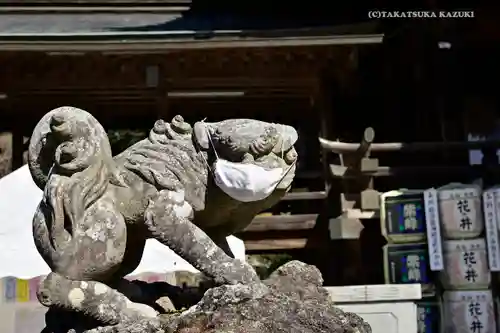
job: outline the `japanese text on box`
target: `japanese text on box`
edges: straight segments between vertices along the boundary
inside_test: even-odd
[[[440,225],[438,206],[438,200],[437,191],[432,188],[425,191],[424,192],[425,213],[426,217],[427,240],[429,251],[429,255],[430,269],[433,271],[440,271],[444,269],[443,258]]]
[[[498,217],[497,214],[500,203],[498,190],[488,190],[483,193],[483,205],[484,215],[488,253],[488,259],[490,270],[496,272],[500,271],[500,251],[498,237],[498,229],[497,225],[498,221]]]

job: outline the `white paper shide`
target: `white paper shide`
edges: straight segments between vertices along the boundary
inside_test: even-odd
[[[498,234],[499,217],[498,212],[500,208],[500,188],[496,187],[488,190],[483,193],[483,207],[488,253],[488,259],[490,271],[496,272],[500,271],[500,252]]]
[[[444,269],[440,225],[440,220],[438,202],[438,195],[435,189],[432,188],[424,191],[424,198],[426,222],[427,238],[427,242],[429,250],[429,255],[430,269],[433,271],[440,271]]]

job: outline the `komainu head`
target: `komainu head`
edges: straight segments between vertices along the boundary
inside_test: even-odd
[[[275,188],[279,190],[288,190],[295,176],[295,165],[298,156],[294,146],[298,138],[296,130],[290,126],[249,119],[230,119],[218,122],[195,122],[193,134],[195,142],[200,149],[208,152],[208,163],[213,171],[218,159],[240,164],[250,164],[261,167],[266,170],[283,169],[283,176]]]

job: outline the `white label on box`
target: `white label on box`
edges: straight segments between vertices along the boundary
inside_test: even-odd
[[[497,213],[499,207],[500,201],[497,194],[495,190],[490,190],[483,193],[483,206],[485,225],[486,233],[487,249],[488,259],[490,271],[496,272],[500,271],[500,252],[498,236],[498,229],[497,225],[499,217]]]
[[[429,253],[429,257],[430,269],[433,271],[440,271],[444,269],[442,245],[441,239],[440,224],[438,202],[438,196],[437,191],[433,188],[424,191],[424,198],[426,222],[427,238]]]

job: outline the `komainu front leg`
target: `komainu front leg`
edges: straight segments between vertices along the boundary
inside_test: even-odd
[[[40,284],[37,296],[41,304],[45,306],[79,312],[89,316],[105,324],[113,325],[143,318],[153,318],[157,316],[157,312],[149,306],[143,304],[131,302],[126,296],[102,283],[95,281],[77,281],[69,280],[62,276],[56,273],[50,273]]]
[[[209,277],[214,279],[217,284],[225,284],[248,283],[260,280],[251,266],[245,262],[232,258],[216,245],[206,233],[189,220],[193,218],[193,209],[184,199],[184,192],[161,191],[158,197],[151,202],[145,214],[145,222],[153,237],[170,248],[196,268]]]

